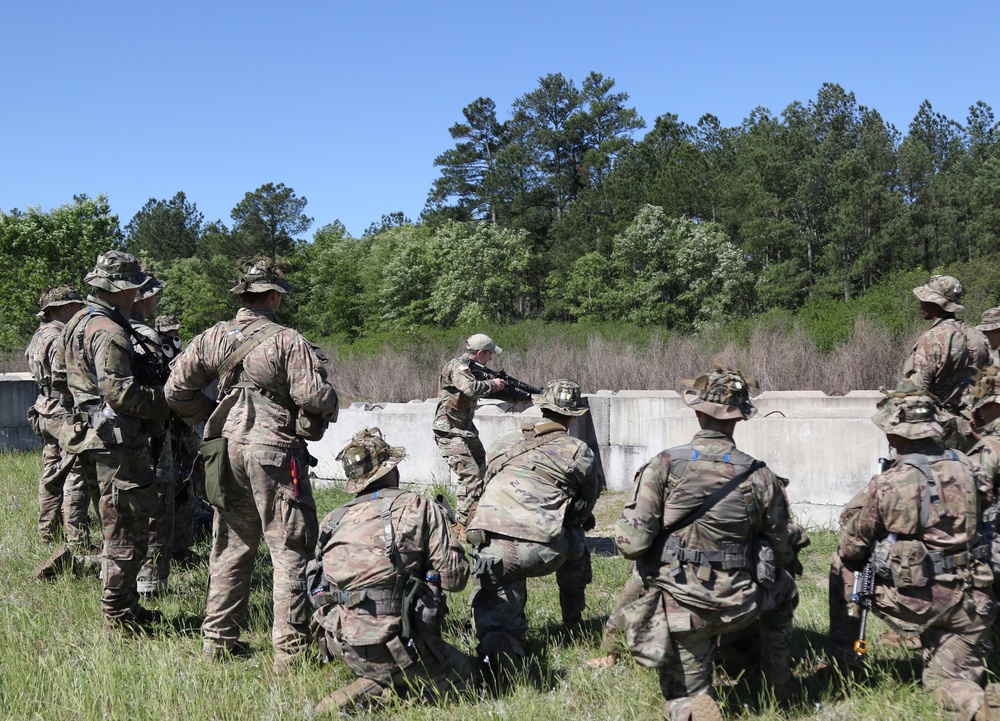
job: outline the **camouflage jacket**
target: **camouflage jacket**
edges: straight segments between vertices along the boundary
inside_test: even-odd
[[[34,405],[35,410],[43,417],[51,417],[67,415],[68,411],[62,404],[61,394],[53,386],[53,369],[60,346],[64,323],[53,320],[42,322],[27,346],[24,355],[31,373],[40,390]]]
[[[933,326],[920,336],[903,368],[903,376],[914,384],[918,389],[932,393],[941,403],[954,409],[967,402],[966,393],[971,383],[973,368],[984,368],[990,361],[990,348],[985,336],[975,328],[958,319],[946,318],[936,320]]]
[[[237,347],[235,336],[261,318],[277,323],[275,316],[257,308],[243,308],[239,310],[234,320],[220,322],[194,338],[174,360],[166,387],[167,398],[174,411],[190,425],[206,420],[204,438],[226,437],[232,442],[283,447],[301,447],[305,442],[295,433],[298,410],[314,413],[329,422],[335,419],[338,407],[337,393],[326,380],[321,360],[307,340],[294,329],[284,328],[251,350],[242,361],[239,380],[217,403],[202,391],[218,380],[220,367]]]
[[[442,371],[439,380],[441,395],[437,406],[433,427],[434,431],[453,436],[477,437],[478,431],[474,424],[474,416],[478,399],[498,391],[500,381],[496,379],[477,380],[469,367],[470,358],[467,353],[448,362]]]
[[[439,573],[442,590],[453,592],[462,590],[468,581],[469,567],[463,548],[451,532],[445,510],[423,496],[410,492],[402,492],[392,500],[389,513],[397,558],[395,563],[388,557],[381,491],[366,493],[372,500],[350,507],[332,532],[328,534],[332,512],[326,516],[320,526],[321,539],[327,539],[318,550],[322,557],[324,574],[332,590],[346,592],[377,589],[400,591],[400,568],[408,576],[415,575],[423,578],[430,570]],[[336,604],[323,618],[323,626],[349,645],[366,645],[382,643],[401,633],[399,613],[374,614],[363,604],[356,608]]]
[[[615,528],[617,544],[624,557],[637,560],[637,570],[645,580],[667,591],[678,604],[697,614],[715,616],[728,623],[757,611],[758,587],[747,567],[726,569],[714,563],[709,569],[686,561],[674,567],[664,559],[664,547],[668,540],[663,531],[699,507],[706,498],[747,468],[724,462],[696,458],[690,461],[673,459],[670,453],[678,448],[661,452],[638,471],[631,499],[626,505]],[[766,466],[757,470],[698,519],[670,534],[683,548],[704,551],[722,551],[751,543],[754,536],[772,545],[778,566],[790,563],[794,558],[789,538],[789,510],[783,484]],[[700,430],[690,445],[702,455],[718,456],[733,453],[737,450],[732,438],[720,432]]]
[[[921,540],[928,551],[948,555],[963,553],[979,544],[980,539],[979,524],[980,514],[992,499],[992,491],[982,469],[961,452],[946,450],[935,440],[925,439],[912,442],[901,456],[921,454],[927,458],[937,497],[937,501],[923,471],[918,466],[897,462],[883,473],[872,478],[868,485],[851,500],[841,516],[842,533],[838,552],[845,561],[863,562],[867,559],[875,543],[894,533],[900,541]],[[915,588],[897,588],[889,581],[878,580],[876,588],[876,606],[887,615],[905,632],[920,632],[941,613],[961,601],[964,587],[968,584],[982,588],[991,585],[992,574],[986,562],[974,560],[947,572],[932,576],[926,586]],[[926,514],[925,522],[921,524],[921,513]]]
[[[599,490],[593,453],[584,442],[569,435],[560,424],[546,420],[525,423],[520,431],[514,431],[500,438],[489,450],[489,465],[485,476],[486,488],[470,524],[470,529],[480,529],[516,539],[546,543],[555,541],[562,535],[564,527],[582,524],[593,510]]]
[[[981,466],[992,489],[993,502],[989,509],[985,511],[983,520],[996,524],[1000,502],[1000,419],[996,419],[978,430],[981,438],[969,452],[969,458]]]
[[[144,436],[142,420],[164,420],[170,415],[162,387],[141,384],[136,376],[136,360],[131,338],[125,327],[128,323],[121,309],[93,296],[87,296],[88,306],[75,315],[64,328],[61,344],[54,363],[53,382],[59,387],[60,368],[64,369],[64,382],[77,408],[86,409],[104,401],[117,416],[115,424],[125,438]]]

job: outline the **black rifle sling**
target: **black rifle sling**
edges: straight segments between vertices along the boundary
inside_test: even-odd
[[[767,464],[755,459],[752,464],[744,471],[738,474],[706,498],[701,505],[663,531],[661,536],[668,536],[698,520],[721,500],[728,495],[754,472]]]

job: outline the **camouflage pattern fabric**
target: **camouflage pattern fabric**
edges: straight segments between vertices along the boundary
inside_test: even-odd
[[[976,547],[980,540],[978,526],[980,512],[991,499],[991,490],[982,469],[958,451],[947,451],[932,438],[913,441],[905,450],[906,454],[922,454],[930,459],[930,469],[939,501],[925,499],[926,476],[919,468],[900,462],[873,478],[867,487],[851,500],[841,515],[842,534],[838,550],[834,555],[830,576],[830,653],[836,659],[846,663],[857,662],[851,647],[859,629],[859,620],[848,615],[848,605],[853,585],[853,570],[866,560],[875,542],[894,532],[901,539],[920,539],[930,552],[957,554]],[[900,634],[907,637],[920,636],[924,655],[923,686],[930,691],[946,682],[958,680],[981,686],[984,674],[983,659],[985,637],[996,613],[992,588],[993,575],[986,561],[974,559],[935,576],[931,571],[925,586],[902,588],[878,578],[873,610]],[[927,513],[926,522],[921,524],[921,513]]]
[[[235,647],[247,611],[251,574],[261,536],[267,544],[273,561],[275,667],[282,667],[297,657],[308,645],[310,608],[306,594],[305,571],[316,541],[317,519],[309,481],[305,442],[295,432],[298,411],[314,413],[325,422],[335,420],[339,402],[335,390],[325,379],[325,370],[310,344],[296,331],[285,327],[245,355],[239,380],[217,403],[202,391],[218,379],[218,369],[236,346],[236,337],[260,318],[276,324],[275,316],[258,308],[243,307],[232,321],[220,322],[192,340],[173,363],[165,390],[172,409],[191,426],[206,419],[205,438],[227,437],[232,475],[226,482],[227,508],[215,513],[208,599],[203,631],[206,650]],[[293,486],[290,461],[296,457],[300,475],[298,490]]]
[[[500,383],[497,379],[477,380],[469,368],[470,356],[465,354],[448,362],[440,374],[439,383],[441,395],[437,405],[433,427],[436,442],[443,457],[457,477],[455,517],[460,525],[467,525],[470,514],[482,493],[486,454],[474,422],[477,400],[497,391]]]
[[[995,534],[1000,524],[1000,417],[979,429],[981,438],[969,453],[969,458],[983,469],[988,483],[992,487],[993,501],[984,509],[982,519],[984,523],[992,525]],[[1000,596],[1000,574],[994,574],[994,594]],[[1000,539],[996,539],[992,542],[996,544]]]
[[[67,450],[79,454],[81,473],[89,484],[98,484],[100,491],[100,510],[104,539],[102,610],[108,619],[128,616],[138,608],[136,577],[148,546],[148,518],[156,505],[154,481],[147,437],[143,430],[145,421],[165,420],[169,413],[162,388],[143,385],[135,378],[136,368],[132,343],[124,327],[127,322],[122,310],[91,295],[87,306],[65,326],[62,345],[66,384],[78,410],[101,404],[115,433],[109,433],[106,428],[99,433],[79,416],[74,416],[72,425],[65,424],[60,438]]]
[[[648,593],[661,593],[663,602],[649,620],[644,638],[653,659],[669,641],[670,653],[660,667],[660,682],[669,717],[680,719],[690,712],[690,697],[710,692],[712,657],[717,636],[740,630],[754,621],[760,613],[760,592],[748,566],[725,568],[720,563],[698,564],[685,560],[669,561],[663,531],[701,505],[706,497],[744,470],[742,466],[713,459],[737,452],[732,438],[718,431],[700,430],[690,445],[702,457],[688,461],[671,458],[671,451],[681,456],[679,449],[671,449],[656,456],[638,471],[632,495],[616,525],[617,544],[624,557],[637,560],[637,571]],[[682,548],[712,552],[723,551],[730,544],[743,544],[754,535],[772,546],[779,567],[794,560],[789,535],[788,503],[780,480],[763,466],[695,521],[671,534]]]
[[[582,441],[568,435],[562,424],[544,419],[501,437],[490,449],[490,462],[486,477],[487,486],[468,530],[485,536],[485,543],[479,550],[480,560],[493,559],[475,579],[470,601],[475,633],[480,642],[480,655],[495,655],[495,643],[517,650],[528,627],[525,606],[527,598],[526,578],[556,573],[564,624],[580,622],[585,603],[585,589],[592,577],[590,557],[582,525],[590,517],[599,493],[595,460],[589,447]]]
[[[389,515],[397,556],[395,563],[387,557],[381,490],[360,495],[371,500],[351,506],[329,536],[332,511],[322,522],[325,541],[318,552],[322,559],[325,576],[333,591],[359,592],[373,590],[401,594],[400,573],[423,578],[430,572],[439,574],[441,590],[452,592],[463,590],[468,580],[469,566],[463,549],[451,532],[445,511],[421,495],[404,491],[392,498]],[[422,635],[412,639],[401,639],[400,612],[380,612],[369,601],[353,606],[334,604],[324,606],[316,612],[316,620],[325,636],[328,647],[358,675],[401,692],[408,690],[432,695],[465,686],[473,673],[469,658],[434,635]]]
[[[60,527],[64,528],[67,542],[77,550],[89,547],[89,527],[88,508],[92,494],[87,492],[73,456],[60,447],[58,439],[63,425],[70,416],[68,407],[72,403],[53,388],[53,367],[61,340],[64,324],[57,321],[48,321],[40,324],[24,352],[30,371],[40,390],[33,407],[38,417],[38,428],[42,443],[43,470],[38,487],[39,521],[38,529],[43,539],[52,540]],[[69,470],[62,472],[65,464],[71,464]]]

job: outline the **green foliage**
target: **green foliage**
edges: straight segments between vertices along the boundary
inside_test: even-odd
[[[142,209],[136,214],[125,228],[125,248],[134,255],[155,262],[168,262],[177,258],[186,258],[194,255],[198,247],[204,215],[198,211],[196,205],[187,201],[185,194],[181,190],[169,201],[150,199]]]
[[[234,281],[234,263],[225,256],[218,255],[209,259],[193,258],[181,258],[158,270],[158,274],[166,283],[158,309],[159,314],[177,314],[183,324],[182,335],[190,337],[221,321],[233,316],[237,306],[235,297],[228,292]]]
[[[243,199],[230,211],[234,223],[232,234],[238,251],[235,257],[248,257],[263,253],[269,254],[272,258],[289,253],[294,245],[294,238],[308,231],[314,220],[303,213],[308,200],[304,197],[297,197],[295,191],[282,184],[266,183],[254,191],[246,193]]]

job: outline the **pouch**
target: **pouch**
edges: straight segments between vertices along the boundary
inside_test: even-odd
[[[226,487],[231,476],[231,471],[228,453],[228,439],[222,437],[204,441],[200,447],[200,454],[205,464],[205,484],[206,500],[215,507],[224,510],[226,506]]]
[[[447,611],[445,598],[438,583],[430,583],[418,576],[414,575],[409,577],[404,588],[401,613],[401,634],[403,638],[412,638],[428,635],[439,635],[441,631],[441,622]]]
[[[39,436],[43,435],[41,422],[39,414],[34,404],[27,409],[27,416],[28,424],[34,434]]]
[[[889,565],[894,586],[901,589],[910,588],[921,588],[927,585],[933,574],[929,569],[928,553],[925,545],[920,540],[901,540],[892,545],[889,556]]]
[[[753,576],[754,580],[757,584],[766,588],[770,588],[775,582],[777,570],[776,557],[774,549],[767,541],[755,538],[753,545],[754,552],[753,567]]]

